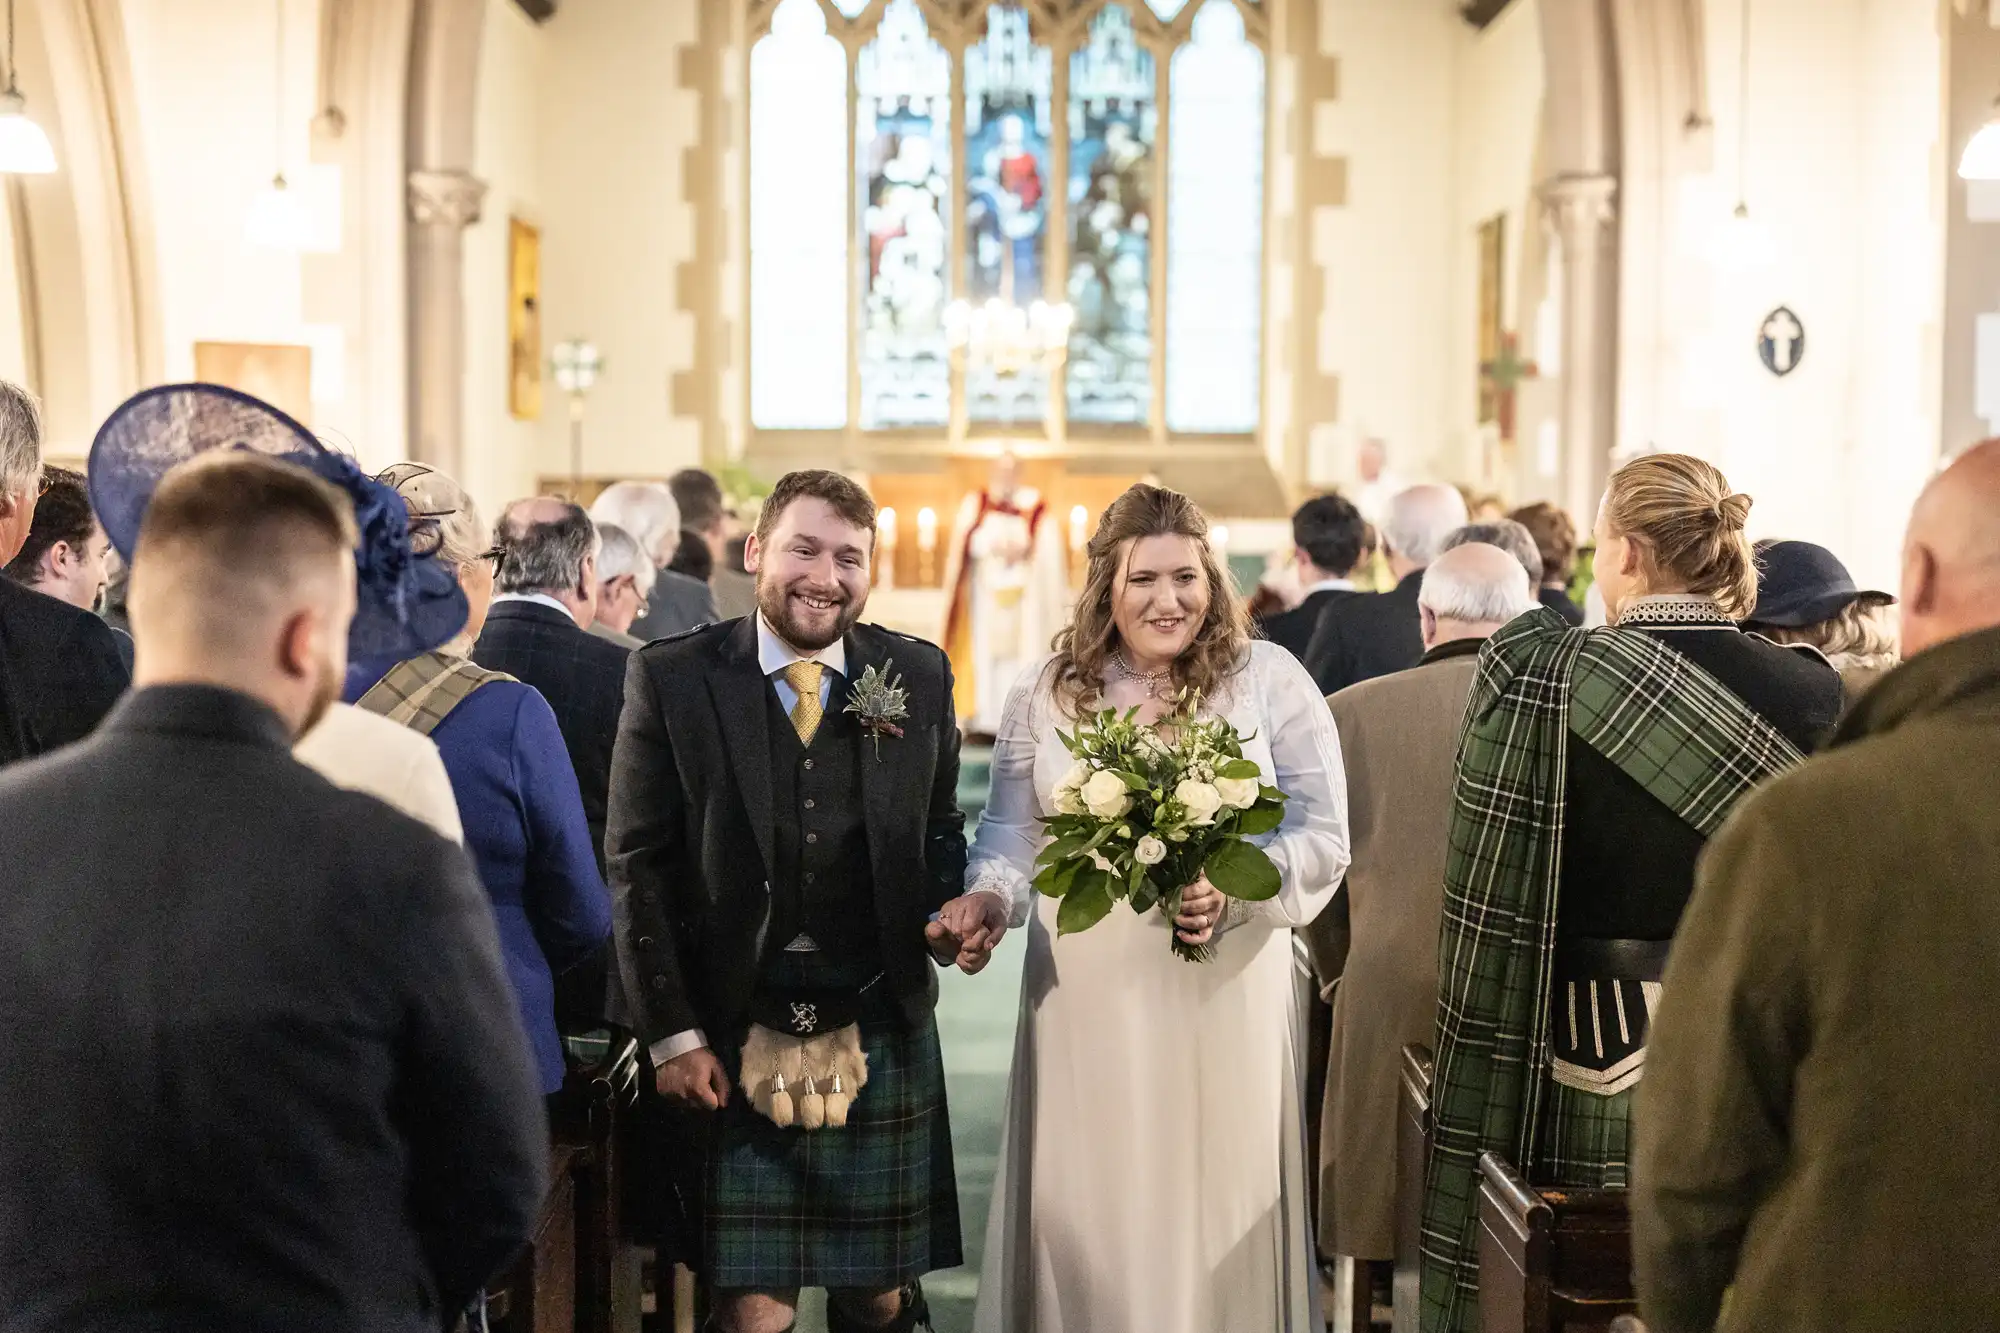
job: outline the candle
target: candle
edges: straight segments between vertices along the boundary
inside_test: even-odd
[[[927,554],[935,551],[937,534],[937,518],[934,509],[925,506],[917,512],[918,547],[920,551]]]
[[[895,556],[896,552],[897,516],[893,507],[884,507],[878,512],[877,529],[877,568],[876,579],[880,586],[887,588],[895,585]]]

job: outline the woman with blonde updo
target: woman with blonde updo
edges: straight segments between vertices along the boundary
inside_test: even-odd
[[[1629,1117],[1667,950],[1694,884],[1696,860],[1707,838],[1749,789],[1800,760],[1839,718],[1841,678],[1815,650],[1781,646],[1739,628],[1757,600],[1757,570],[1745,528],[1752,505],[1715,467],[1691,456],[1664,454],[1638,458],[1611,477],[1596,524],[1595,577],[1607,610],[1608,628],[1578,631],[1544,608],[1500,630],[1484,649],[1461,741],[1448,855],[1423,1247],[1423,1329],[1463,1332],[1477,1327],[1477,1156],[1493,1150],[1541,1186],[1625,1188]]]
[[[1344,772],[1331,716],[1306,670],[1279,645],[1249,639],[1246,614],[1210,541],[1207,519],[1186,496],[1142,483],[1111,504],[1089,546],[1086,582],[1053,654],[1020,676],[1007,700],[995,749],[992,796],[969,855],[967,891],[999,893],[1028,931],[1021,1019],[974,1327],[984,1333],[1320,1333],[1316,1269],[1311,1255],[1299,1052],[1295,1045],[1292,928],[1308,924],[1331,899],[1349,862]],[[1103,708],[1138,709],[1142,722],[1159,723],[1183,688],[1200,693],[1202,710],[1229,718],[1268,781],[1290,795],[1282,827],[1260,839],[1282,875],[1278,897],[1255,905],[1226,899],[1202,878],[1185,893],[1176,921],[1119,908],[1090,930],[1057,939],[1055,904],[1030,887],[1054,791],[1073,763],[1056,732]],[[1214,943],[1214,961],[1193,965],[1173,955],[1168,930],[1190,944]]]

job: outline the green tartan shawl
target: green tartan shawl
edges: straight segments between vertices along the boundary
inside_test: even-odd
[[[1568,732],[1602,754],[1705,837],[1712,834],[1747,791],[1802,760],[1800,751],[1735,695],[1686,658],[1637,630],[1571,630],[1554,612],[1541,608],[1505,625],[1482,649],[1461,732],[1450,826],[1440,950],[1440,990],[1422,1236],[1422,1328],[1457,1333],[1477,1327],[1478,1155],[1499,1151],[1532,1179],[1537,1116],[1551,1063],[1550,1011],[1565,808]]]

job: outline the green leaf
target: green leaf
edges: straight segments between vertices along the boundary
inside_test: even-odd
[[[1259,789],[1260,800],[1283,802],[1289,799],[1286,794],[1274,787],[1262,784]]]
[[[1043,848],[1036,858],[1037,864],[1048,865],[1073,858],[1081,852],[1088,841],[1087,836],[1081,832],[1071,831],[1060,836]]]
[[[1073,934],[1087,929],[1101,921],[1113,907],[1108,877],[1092,869],[1079,876],[1077,884],[1063,899],[1058,912],[1058,936]]]
[[[1051,898],[1063,898],[1069,893],[1083,863],[1073,860],[1069,860],[1047,867],[1035,876],[1033,883],[1038,892]]]
[[[1275,897],[1281,888],[1281,877],[1275,865],[1263,850],[1247,842],[1231,839],[1221,843],[1209,852],[1203,867],[1212,885],[1224,895],[1244,901],[1263,901]]]
[[[1269,806],[1260,804],[1238,813],[1234,831],[1241,836],[1254,836],[1274,830],[1282,824],[1285,812],[1281,806]]]
[[[1219,778],[1240,780],[1257,778],[1262,771],[1254,761],[1238,758],[1217,768],[1216,773]]]
[[[1135,875],[1129,896],[1134,911],[1140,913],[1147,912],[1157,905],[1160,897],[1160,891],[1151,878],[1142,868],[1135,866]]]
[[[1127,771],[1119,770],[1116,774],[1124,783],[1129,790],[1136,792],[1145,792],[1149,790],[1150,784],[1145,778]]]

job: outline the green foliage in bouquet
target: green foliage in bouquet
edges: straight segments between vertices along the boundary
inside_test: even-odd
[[[1183,891],[1205,873],[1216,891],[1244,902],[1268,900],[1280,891],[1280,874],[1268,855],[1249,839],[1280,827],[1286,794],[1265,783],[1257,763],[1242,756],[1243,739],[1226,719],[1197,717],[1198,696],[1183,695],[1157,729],[1137,722],[1138,709],[1101,711],[1070,734],[1057,732],[1076,763],[1050,796],[1054,814],[1041,819],[1051,840],[1038,855],[1035,887],[1060,902],[1057,931],[1065,936],[1098,924],[1121,899],[1138,912],[1158,909],[1170,921],[1179,914]],[[1214,957],[1212,945],[1189,946],[1172,935],[1174,953],[1193,962]]]

